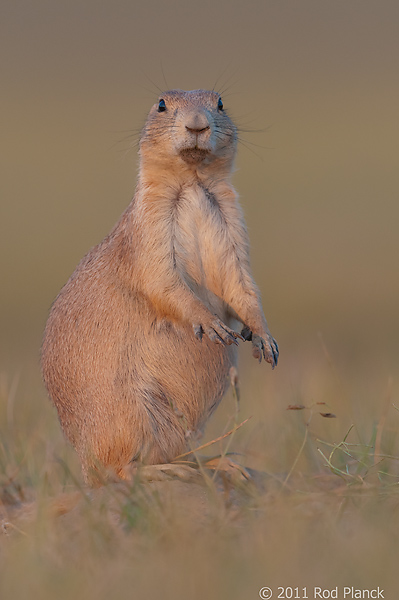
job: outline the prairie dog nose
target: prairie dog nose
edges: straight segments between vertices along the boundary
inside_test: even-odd
[[[195,112],[188,117],[185,126],[188,131],[195,134],[199,134],[204,132],[210,129],[209,121],[206,115],[202,112]]]

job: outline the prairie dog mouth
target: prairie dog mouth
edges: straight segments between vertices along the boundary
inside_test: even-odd
[[[196,148],[186,148],[180,151],[180,155],[184,161],[190,164],[200,163],[209,155],[209,151],[204,149]]]

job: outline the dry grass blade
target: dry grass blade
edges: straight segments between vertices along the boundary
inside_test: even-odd
[[[385,425],[388,414],[389,408],[391,404],[392,396],[392,392],[393,382],[391,377],[388,382],[388,386],[386,396],[385,403],[382,414],[377,426],[375,445],[374,458],[374,464],[378,463],[378,458],[381,454],[381,449],[382,435]]]
[[[252,415],[239,424],[235,426],[225,434],[206,443],[188,452],[182,454],[178,456],[172,461],[173,463],[183,458],[206,448],[226,438],[234,433],[245,424],[252,418]]]
[[[293,473],[305,447],[308,437],[309,433],[309,429],[308,428],[311,420],[311,416],[309,420],[306,424],[305,433],[301,446],[291,467],[291,468],[283,482],[281,490],[282,489],[283,490],[286,486],[292,474]]]

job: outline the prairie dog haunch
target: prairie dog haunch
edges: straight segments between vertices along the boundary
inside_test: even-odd
[[[48,392],[57,409],[63,432],[79,453],[85,480],[92,481],[98,468],[105,467],[121,474],[127,465],[135,461],[151,464],[168,462],[186,449],[188,433],[201,430],[227,390],[229,368],[236,364],[236,344],[243,339],[251,341],[253,355],[261,361],[262,357],[274,367],[278,359],[278,346],[269,331],[263,312],[258,291],[251,275],[247,231],[231,178],[237,143],[237,131],[217,92],[200,90],[190,91],[173,90],[163,93],[150,111],[141,135],[139,176],[133,200],[109,235],[83,258],[53,304],[45,330],[42,352],[42,371]]]

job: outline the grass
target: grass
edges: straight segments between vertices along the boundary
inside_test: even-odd
[[[75,454],[64,442],[55,416],[38,381],[37,372],[22,369],[19,379],[3,375],[1,382],[0,429],[0,600],[85,598],[100,600],[104,598],[183,599],[257,599],[260,588],[269,586],[278,598],[279,587],[288,588],[281,597],[289,597],[291,587],[306,588],[311,599],[315,585],[327,590],[338,586],[341,599],[344,585],[360,589],[384,588],[384,598],[397,598],[397,565],[399,545],[399,414],[393,381],[386,382],[378,397],[373,393],[380,383],[378,373],[355,369],[342,375],[326,351],[297,369],[289,358],[273,374],[257,369],[258,365],[244,361],[241,400],[234,386],[209,425],[207,438],[197,444],[209,454],[236,453],[233,459],[257,471],[256,485],[240,485],[203,473],[193,482],[175,481],[111,483],[94,492],[83,488]]]

